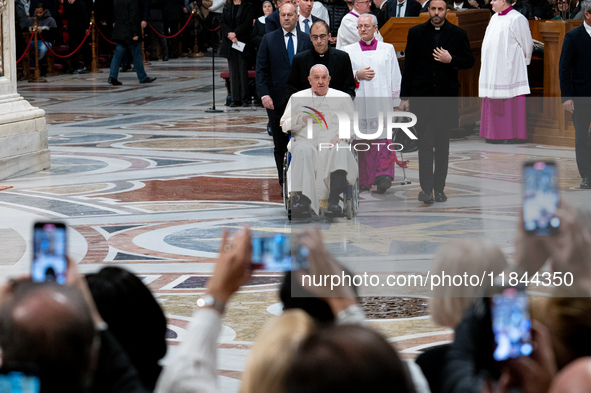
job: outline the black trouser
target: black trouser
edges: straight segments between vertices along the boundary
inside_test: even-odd
[[[328,199],[328,203],[331,204],[335,203],[338,204],[339,202],[340,194],[344,192],[347,188],[347,184],[346,171],[342,170],[337,170],[332,172],[330,176],[330,190]]]
[[[249,87],[248,82],[248,77],[247,60],[243,57],[242,53],[236,50],[230,49],[230,52],[228,56],[228,62],[230,77],[230,84],[232,101],[235,102],[242,102],[240,101],[248,102]]]
[[[179,58],[178,47],[179,40],[180,38],[178,34],[175,37],[167,39],[168,41],[168,45],[169,53],[171,58]],[[165,21],[164,25],[165,25],[166,36],[172,36],[176,34],[179,30],[179,20],[173,21]]]
[[[287,145],[289,141],[288,135],[282,131],[280,124],[280,120],[285,110],[286,106],[278,107],[275,104],[275,109],[271,110],[267,109],[270,124],[274,143],[274,156],[278,173],[279,183],[283,186],[283,166],[284,156],[287,151]]]
[[[86,37],[86,28],[73,28],[71,27],[69,31],[69,47],[70,51],[74,51]],[[84,67],[90,67],[92,59],[91,47],[89,41],[90,35],[80,49],[79,54],[82,55]],[[78,68],[78,64],[73,63],[72,67]],[[79,58],[77,54],[73,59]]]
[[[430,194],[433,190],[440,193],[444,190],[448,169],[450,129],[437,129],[433,125],[422,129],[418,128],[418,141],[419,149],[418,153],[419,165],[419,174],[420,186],[425,193]]]
[[[575,129],[575,150],[577,167],[582,178],[591,177],[591,136],[589,133],[589,129],[591,122],[591,98],[586,97],[582,98],[574,98],[574,104],[575,110],[573,114],[573,121]]]
[[[158,54],[157,50],[158,44],[160,44],[162,53],[162,57],[163,59],[168,57],[168,49],[167,40],[158,34],[150,28],[149,29],[151,45],[150,60],[158,60]],[[154,21],[150,22],[153,27],[159,34],[164,35],[164,27],[162,21]]]

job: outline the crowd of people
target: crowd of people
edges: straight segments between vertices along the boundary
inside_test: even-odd
[[[591,375],[591,348],[588,337],[591,333],[591,237],[589,212],[564,206],[556,213],[563,223],[558,236],[533,236],[526,233],[521,221],[516,231],[514,260],[510,264],[497,245],[486,239],[463,239],[441,246],[435,257],[432,274],[480,275],[484,272],[498,274],[573,273],[574,279],[569,285],[557,284],[548,296],[530,295],[528,300],[527,332],[531,353],[500,362],[493,360],[495,342],[490,303],[496,286],[511,287],[509,283],[480,286],[439,286],[431,293],[429,304],[433,321],[438,325],[452,329],[455,334],[451,343],[424,348],[417,360],[403,360],[393,344],[367,325],[362,305],[358,303],[357,288],[345,282],[335,286],[312,286],[301,280],[303,273],[320,276],[350,274],[325,248],[319,228],[306,228],[297,237],[298,247],[307,247],[307,271],[298,270],[285,273],[278,295],[283,305],[283,314],[273,318],[258,332],[242,377],[241,392],[423,392],[484,392],[581,393],[589,391]],[[80,275],[73,260],[68,261],[66,285],[53,282],[32,282],[27,276],[11,280],[0,287],[0,342],[3,370],[20,371],[39,378],[42,393],[125,392],[217,392],[217,339],[233,294],[249,282],[252,272],[252,234],[246,227],[232,236],[224,230],[213,273],[197,305],[183,342],[163,369],[159,363],[166,353],[166,320],[163,312],[147,287],[133,274],[118,267],[106,267],[94,274]],[[512,313],[508,323],[518,317]]]

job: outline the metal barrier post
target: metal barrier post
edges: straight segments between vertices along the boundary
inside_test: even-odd
[[[196,1],[194,1],[193,4],[193,8],[192,12],[194,20],[194,46],[192,52],[188,57],[193,58],[197,58],[202,57],[205,55],[201,52],[199,52],[198,43],[198,35],[197,28],[198,30],[197,8],[198,6]]]
[[[38,83],[44,83],[48,81],[40,77],[39,59],[38,46],[38,30],[37,19],[35,16],[34,20],[33,31],[34,37],[35,59],[35,69],[34,76],[33,78],[29,80],[29,82]]]

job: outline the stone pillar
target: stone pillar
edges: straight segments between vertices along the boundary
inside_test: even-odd
[[[14,0],[0,0],[0,20],[2,33],[0,43],[0,180],[12,177],[20,176],[50,168],[50,157],[44,111],[32,106],[17,93],[17,82],[15,33]]]

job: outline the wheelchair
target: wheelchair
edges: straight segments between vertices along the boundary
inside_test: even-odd
[[[333,217],[345,217],[350,220],[357,215],[359,203],[359,180],[357,179],[354,184],[347,184],[347,188],[345,190],[340,196],[340,200],[339,204],[343,204],[342,209],[342,213],[332,213],[321,207],[319,213],[320,216]],[[288,150],[284,155],[283,168],[283,197],[284,205],[288,215],[288,219],[292,221],[292,199],[289,194],[288,183],[288,172],[291,162],[291,154]],[[353,150],[355,159],[357,161],[357,155]]]

